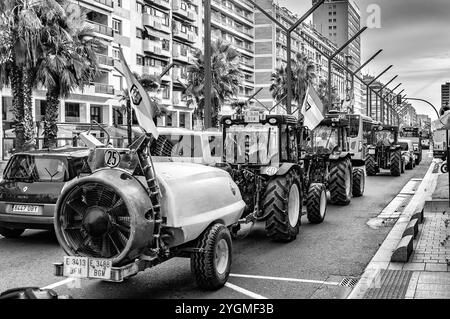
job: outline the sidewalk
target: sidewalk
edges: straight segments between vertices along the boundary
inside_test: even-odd
[[[367,267],[360,280],[348,297],[350,299],[430,299],[435,298],[444,299],[450,299],[450,225],[446,226],[446,221],[450,219],[450,208],[448,204],[448,176],[437,171],[438,166],[437,162],[433,161],[423,180],[408,205],[400,215],[395,225]],[[407,263],[391,262],[391,257],[402,237],[404,231],[412,215],[423,210],[424,221],[419,226],[419,231],[417,237],[413,242],[413,251]]]

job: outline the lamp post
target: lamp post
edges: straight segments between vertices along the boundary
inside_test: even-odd
[[[291,27],[287,28],[277,20],[270,14],[262,8],[252,0],[246,0],[261,12],[272,21],[281,29],[286,33],[287,41],[286,45],[287,49],[287,53],[286,76],[287,77],[286,84],[287,93],[286,94],[286,110],[287,114],[291,114],[292,96],[292,78],[291,55],[291,36],[292,32],[318,8],[326,1],[324,0],[320,0],[315,3],[298,21],[294,23]]]
[[[204,128],[207,129],[212,127],[212,116],[211,93],[212,86],[211,63],[211,0],[204,0],[204,59],[204,70],[205,74],[204,91]]]

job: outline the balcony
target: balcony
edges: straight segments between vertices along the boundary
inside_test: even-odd
[[[165,25],[162,23],[162,19],[160,17],[156,17],[152,15],[148,14],[143,14],[143,25],[156,30],[159,31],[166,33],[170,33],[170,26]]]
[[[211,6],[221,11],[221,12],[230,16],[235,20],[236,20],[242,23],[253,27],[254,20],[252,15],[249,17],[244,15],[243,13],[239,13],[235,10],[233,10],[223,5],[220,1],[216,0],[212,0],[211,2]],[[251,13],[254,10],[250,10]]]
[[[176,27],[173,30],[173,37],[175,37],[181,40],[183,40],[189,42],[194,43],[195,41],[196,36],[191,32],[182,32],[180,28]]]
[[[190,21],[193,22],[196,20],[196,15],[197,15],[194,10],[188,9],[183,9],[181,6],[182,1],[180,0],[173,0],[172,5],[172,12],[173,14],[181,16],[183,18],[185,18]]]
[[[149,40],[144,40],[143,39],[142,44],[143,51],[147,53],[148,54],[154,55],[163,56],[162,43],[160,42]]]
[[[95,87],[95,93],[106,94],[110,95],[114,95],[115,93],[114,86],[112,85],[102,83],[98,83],[92,82],[89,84]]]
[[[148,0],[147,3],[151,5],[159,8],[163,10],[169,10],[171,9],[171,5],[169,0]]]
[[[183,101],[183,97],[181,92],[179,91],[174,91],[173,93],[173,97],[172,102],[174,106],[178,106],[185,107],[187,106],[186,101]]]
[[[110,68],[114,66],[114,60],[113,58],[106,55],[100,54],[96,54],[98,64],[103,67],[107,67]]]
[[[112,39],[114,36],[114,32],[112,28],[106,25],[101,24],[88,20],[86,20],[86,21],[92,29],[93,32],[99,34],[104,37],[105,36]]]
[[[173,47],[172,54],[173,59],[183,62],[188,63],[190,62],[190,57],[187,49],[186,49],[176,45]]]
[[[95,6],[102,9],[113,12],[111,11],[113,11],[114,4],[113,6],[113,0],[82,0],[80,1],[90,5]]]
[[[174,68],[172,71],[172,78],[174,85],[176,84],[180,84],[180,82],[185,85],[187,84],[187,74],[181,72],[181,69],[177,68]]]

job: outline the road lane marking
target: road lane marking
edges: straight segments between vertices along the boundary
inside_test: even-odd
[[[248,290],[230,283],[228,282],[224,284],[226,285],[225,286],[236,291],[248,296],[254,299],[268,299],[268,298],[258,294],[252,292]]]
[[[335,282],[330,282],[315,280],[304,279],[290,278],[281,277],[261,276],[252,275],[236,274],[230,274],[230,277],[251,278],[254,279],[277,280],[275,281],[289,281],[293,282],[310,283],[328,285],[337,286],[341,283]]]
[[[60,286],[68,284],[76,280],[78,278],[67,278],[63,280],[47,286],[40,288],[43,289],[53,289]]]

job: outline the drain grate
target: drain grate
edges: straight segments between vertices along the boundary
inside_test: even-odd
[[[357,284],[358,280],[359,279],[349,277],[345,277],[339,284],[339,286],[350,287],[352,288]]]

